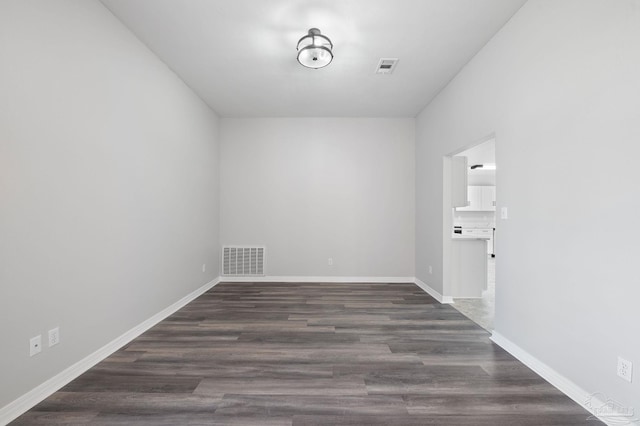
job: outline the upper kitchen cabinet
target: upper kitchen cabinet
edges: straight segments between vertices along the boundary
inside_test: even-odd
[[[458,209],[468,205],[468,164],[467,157],[463,156],[454,156],[451,163],[452,171],[452,206]]]
[[[459,211],[482,211],[482,187],[478,186],[468,186],[468,199],[467,206],[456,209]]]
[[[467,195],[468,193],[468,198],[467,205],[463,207],[456,207],[456,211],[495,211],[496,193],[495,186],[468,186]]]
[[[481,211],[496,211],[496,186],[481,186]]]

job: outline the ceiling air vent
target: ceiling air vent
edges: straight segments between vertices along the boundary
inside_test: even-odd
[[[376,73],[379,74],[391,74],[395,68],[398,61],[398,58],[381,58],[376,69]]]

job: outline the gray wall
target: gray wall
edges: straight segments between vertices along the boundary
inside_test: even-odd
[[[414,138],[415,121],[410,119],[306,118],[269,118],[265,119],[221,119],[221,244],[257,244],[267,246],[267,275],[274,276],[410,277],[414,276]],[[327,260],[330,256],[335,264],[329,266]]]
[[[442,157],[496,132],[498,209],[507,205],[511,217],[497,223],[496,331],[589,392],[602,392],[623,404],[640,409],[640,379],[630,384],[615,376],[618,354],[640,366],[640,340],[637,336],[639,287],[637,266],[639,251],[640,228],[632,224],[640,214],[637,161],[640,151],[640,2],[633,0],[575,0],[553,1],[530,0],[417,118],[416,143],[416,273],[419,278],[442,291],[442,267],[435,268],[433,276],[427,273],[427,265],[442,265]]]
[[[0,4],[0,228],[0,337],[0,408],[219,275],[217,118],[184,84],[97,1],[3,0]],[[56,326],[60,327],[61,343],[32,358],[28,356],[28,339]],[[200,269],[205,262],[208,268],[206,274]]]

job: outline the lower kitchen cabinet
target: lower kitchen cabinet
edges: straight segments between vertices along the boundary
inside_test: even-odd
[[[487,289],[488,282],[487,277],[488,260],[487,251],[487,240],[483,239],[452,239],[452,254],[451,258],[452,264],[452,297],[457,298],[478,298],[482,296],[482,292]]]

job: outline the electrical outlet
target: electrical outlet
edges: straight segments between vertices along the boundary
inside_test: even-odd
[[[618,356],[617,371],[617,375],[630,383],[632,380],[632,362],[624,359]]]
[[[49,343],[49,347],[51,347],[59,343],[60,341],[59,327],[56,327],[56,328],[49,330],[48,335]]]
[[[429,265],[428,270],[429,274],[432,274],[433,273],[433,269],[431,265]]]
[[[206,264],[203,264],[202,267],[202,272],[205,272],[206,270]]]
[[[30,349],[29,356],[33,356],[41,352],[42,348],[41,335],[36,336],[31,338],[29,343]]]
[[[331,266],[333,265],[333,260],[332,258],[328,258],[328,265]]]

